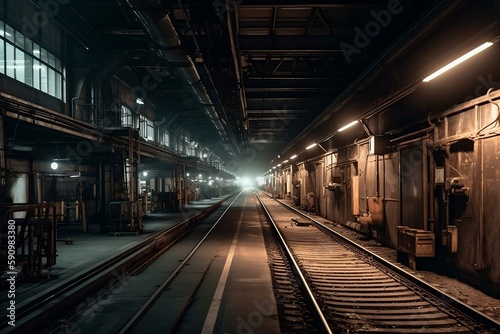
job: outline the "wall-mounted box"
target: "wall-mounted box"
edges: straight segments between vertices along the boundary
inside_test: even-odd
[[[389,146],[390,142],[388,136],[379,135],[375,136],[375,135],[370,138],[369,145],[369,153],[372,154],[383,155],[387,153],[390,153]]]

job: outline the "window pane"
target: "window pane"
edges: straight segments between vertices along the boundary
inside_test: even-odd
[[[33,64],[33,59],[30,55],[26,54],[23,56],[25,57],[24,70],[24,82],[29,85],[32,86],[33,86],[32,72]]]
[[[40,56],[41,60],[45,62],[46,64],[48,61],[48,53],[46,49],[42,48],[40,48]]]
[[[55,61],[55,57],[52,53],[48,52],[48,62],[50,66],[55,68],[56,66]]]
[[[40,58],[40,47],[37,43],[33,43],[33,54],[35,57]]]
[[[31,54],[29,55],[33,55],[33,43],[29,38],[25,37],[25,49],[26,53]]]
[[[6,74],[14,79],[15,75],[15,64],[14,47],[11,43],[6,43]]]
[[[5,43],[4,41],[0,39],[0,73],[5,73],[5,55],[4,57],[5,49]]]
[[[13,42],[14,42],[14,29],[8,25],[6,23],[5,28],[5,38],[10,41]]]
[[[62,70],[61,63],[60,59],[56,57],[55,60],[55,66],[57,71],[61,72]]]
[[[45,64],[41,63],[40,64],[40,78],[41,82],[40,87],[41,85],[41,90],[46,93],[48,92],[48,82],[47,71],[47,67]]]
[[[20,32],[16,31],[15,32],[15,44],[18,46],[23,49],[25,48],[24,37]]]
[[[15,64],[15,69],[16,72],[15,79],[24,83],[25,81],[25,69],[24,52],[17,48],[15,50],[15,57],[16,55]]]
[[[60,99],[62,98],[61,87],[61,77],[62,77],[60,73],[55,72],[55,97],[59,98]]]
[[[40,89],[40,69],[41,69],[39,61],[35,59],[33,62],[33,87],[37,89]]]
[[[5,33],[4,23],[1,19],[0,21],[0,37],[4,37]]]
[[[53,96],[55,96],[55,72],[53,69],[49,68],[48,71],[48,93]]]

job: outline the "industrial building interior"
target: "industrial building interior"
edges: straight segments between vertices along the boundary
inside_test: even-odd
[[[129,233],[141,233],[146,214],[158,211],[180,211],[185,203],[232,192],[250,179],[276,198],[293,200],[296,206],[362,232],[384,244],[401,249],[415,257],[425,257],[430,267],[465,281],[496,297],[500,296],[500,217],[499,130],[500,100],[500,2],[495,0],[434,1],[376,0],[337,1],[191,0],[5,0],[0,5],[0,207],[3,239],[8,218],[27,219],[53,207],[55,220],[41,223],[61,226],[77,224],[90,233],[108,233],[124,227],[113,224],[114,205],[127,203]],[[431,248],[409,249],[398,239],[417,231],[433,242]],[[467,53],[472,57],[434,78],[427,77]],[[6,242],[1,240],[1,267],[6,263]]]

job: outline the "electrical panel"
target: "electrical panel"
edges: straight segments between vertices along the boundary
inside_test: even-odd
[[[389,146],[390,142],[389,141],[389,137],[381,135],[377,135],[379,136],[373,136],[370,138],[369,145],[369,152],[370,154],[383,155],[387,153],[390,153]]]

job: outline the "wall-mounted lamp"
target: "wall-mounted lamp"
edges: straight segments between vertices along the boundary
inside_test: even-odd
[[[491,42],[486,42],[453,61],[430,75],[423,79],[423,82],[428,82],[447,71],[468,59],[479,53],[494,44]]]
[[[142,175],[145,177],[149,174],[148,173],[147,171],[143,171]]]
[[[58,163],[54,161],[55,162],[52,162],[50,166],[52,168],[50,169],[57,170],[58,168]]]
[[[318,143],[313,143],[315,144],[312,144],[306,147],[307,150],[312,148],[318,145],[316,144]]]
[[[137,98],[136,101],[137,104],[143,105],[144,103],[144,102],[141,98]]]
[[[356,121],[354,121],[342,127],[337,130],[339,132],[341,132],[353,126],[358,123],[357,119]]]

